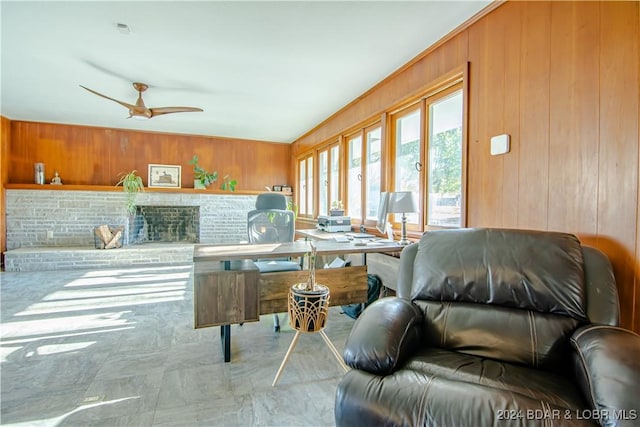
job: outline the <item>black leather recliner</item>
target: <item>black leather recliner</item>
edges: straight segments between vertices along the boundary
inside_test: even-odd
[[[397,296],[384,298],[369,306],[355,323],[345,345],[344,360],[352,369],[343,377],[336,391],[335,416],[336,426],[436,426],[447,427],[516,425],[548,426],[595,425],[640,425],[640,336],[618,327],[619,311],[616,285],[609,259],[599,250],[581,245],[575,236],[563,233],[496,229],[460,229],[426,232],[420,241],[405,248],[401,254]]]

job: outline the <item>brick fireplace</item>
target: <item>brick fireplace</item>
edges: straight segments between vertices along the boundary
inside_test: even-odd
[[[162,206],[148,205],[146,206],[138,206],[135,217],[131,218],[130,223],[129,244],[135,244],[151,242],[167,242],[200,243],[200,210],[199,206]]]
[[[112,226],[125,225],[125,245],[131,243],[130,234],[134,232],[125,209],[126,195],[122,190],[106,191],[80,191],[60,189],[48,190],[45,186],[40,190],[6,189],[7,250],[29,247],[59,247],[82,246],[94,248],[94,227],[104,224]],[[179,221],[175,225],[168,226],[157,223],[156,217],[174,216],[166,212],[153,214],[152,226],[146,225],[147,235],[158,236],[163,239],[176,239],[175,243],[235,243],[247,239],[247,212],[255,207],[255,195],[176,192],[148,192],[139,193],[136,201],[139,207],[166,207],[195,209],[189,213],[186,211],[179,215],[193,216],[193,224],[188,225]],[[138,237],[141,229],[137,229]]]

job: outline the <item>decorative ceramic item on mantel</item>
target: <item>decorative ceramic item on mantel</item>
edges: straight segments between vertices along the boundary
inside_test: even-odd
[[[45,164],[41,162],[37,162],[39,163],[34,163],[34,180],[35,184],[43,185],[45,182]]]
[[[58,171],[55,171],[55,173],[54,177],[51,181],[51,185],[62,185],[62,181],[59,175]]]

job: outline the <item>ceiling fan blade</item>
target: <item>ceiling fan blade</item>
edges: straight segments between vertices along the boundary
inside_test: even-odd
[[[88,88],[84,86],[80,85],[82,88],[96,95],[113,101],[129,109],[130,110],[132,110],[136,108],[136,106],[107,96]]]
[[[150,108],[151,113],[151,117],[154,117],[160,115],[173,113],[188,112],[202,112],[204,109],[193,107],[161,107],[157,108]]]
[[[124,82],[130,83],[132,81],[131,76],[124,75],[117,72],[116,71],[91,60],[85,60],[82,60],[84,63],[109,76],[122,80]],[[135,79],[132,80],[135,81]]]

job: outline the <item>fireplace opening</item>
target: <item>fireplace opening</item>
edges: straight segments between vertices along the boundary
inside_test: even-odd
[[[153,242],[166,242],[199,243],[200,238],[199,233],[199,206],[137,206],[135,215],[130,226],[129,244],[135,244]]]

